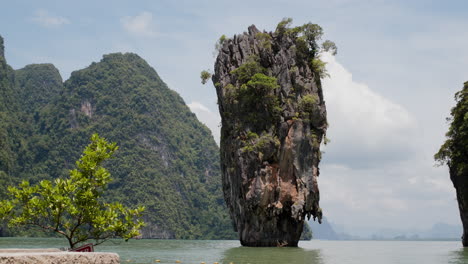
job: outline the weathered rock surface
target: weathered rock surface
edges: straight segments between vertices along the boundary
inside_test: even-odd
[[[95,252],[65,252],[54,249],[9,249],[5,250],[3,248],[0,252],[0,264],[28,264],[32,263],[39,264],[116,264],[120,263],[119,255],[115,253]]]
[[[244,33],[221,42],[215,65],[215,72],[212,79],[217,91],[219,110],[222,118],[221,139],[221,159],[224,196],[242,245],[247,246],[297,246],[303,228],[304,218],[312,216],[320,221],[322,213],[319,204],[319,191],[317,181],[319,175],[320,145],[327,129],[326,110],[319,76],[310,66],[310,58],[299,53],[295,37],[285,34],[261,32],[253,25]],[[259,68],[263,75],[253,75],[255,68]],[[263,84],[276,79],[276,84]],[[243,67],[242,72],[236,71],[243,65],[251,65]],[[245,74],[249,75],[250,79],[243,80]]]
[[[463,119],[463,121],[459,121],[461,126],[456,130],[461,130],[461,131],[455,141],[461,155],[458,156],[456,162],[452,162],[449,166],[450,176],[456,190],[462,224],[463,224],[463,231],[462,242],[464,247],[468,247],[468,132],[468,122],[467,118],[468,114],[468,82],[465,82],[462,90],[459,95],[459,103],[457,107],[459,111],[454,118],[457,119]]]
[[[448,165],[451,180],[455,188],[459,207],[460,215],[463,226],[462,242],[464,247],[468,247],[468,118],[468,82],[465,82],[463,89],[455,94],[456,106],[451,109],[451,116],[449,120],[451,121],[450,128],[446,134],[447,138],[446,142],[441,147],[439,151],[435,156],[435,159],[442,163]]]
[[[468,169],[461,171],[457,172],[453,165],[449,170],[451,179],[456,190],[457,199],[463,228],[462,243],[464,247],[468,247]]]

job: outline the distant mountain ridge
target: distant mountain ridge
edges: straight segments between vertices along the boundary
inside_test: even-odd
[[[408,240],[431,240],[460,239],[463,230],[461,225],[452,225],[444,223],[439,222],[427,229],[397,229],[399,228],[391,229],[382,229],[373,233],[376,233],[370,238],[379,239],[385,239]]]
[[[367,235],[352,233],[352,235],[344,232],[337,232],[338,228],[325,217],[322,220],[322,224],[312,221],[308,222],[313,234],[313,239],[330,240],[456,240],[460,239],[462,232],[462,225],[452,225],[444,223],[436,223],[431,228],[425,229],[402,229],[397,228],[393,229],[389,228],[385,228],[374,231],[368,230],[367,233],[372,233],[371,235]]]

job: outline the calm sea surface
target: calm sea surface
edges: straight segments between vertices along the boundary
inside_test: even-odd
[[[317,264],[374,264],[399,263],[418,264],[468,263],[468,249],[463,249],[460,242],[454,241],[345,241],[324,241],[316,240],[299,243],[299,248],[251,248],[241,247],[238,241],[201,241],[179,240],[137,240],[126,242],[115,240],[96,247],[97,251],[117,252],[121,258],[121,263],[155,263],[155,260],[160,260],[160,263],[174,263],[178,262],[194,264],[204,262],[208,264],[216,262],[227,264],[231,263],[238,264],[300,264],[304,263]],[[66,241],[59,239],[29,238],[0,238],[0,248],[11,248],[18,247],[29,248],[52,247],[66,247]]]

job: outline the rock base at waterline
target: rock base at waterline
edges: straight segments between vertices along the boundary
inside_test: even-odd
[[[115,253],[97,252],[71,252],[61,251],[58,249],[0,249],[0,264],[24,264],[28,263],[43,264],[116,264],[120,263],[120,259],[119,255]]]

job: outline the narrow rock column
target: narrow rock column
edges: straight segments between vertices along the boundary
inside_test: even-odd
[[[217,91],[219,110],[222,118],[221,139],[221,164],[224,196],[242,245],[247,246],[297,246],[302,231],[305,218],[312,216],[320,221],[322,213],[319,204],[319,191],[317,181],[321,156],[320,145],[325,136],[327,124],[325,103],[323,97],[319,73],[311,62],[319,56],[308,45],[315,42],[307,43],[291,30],[271,32],[261,32],[253,25],[248,28],[248,32],[235,36],[231,39],[224,39],[219,44],[219,50],[212,79]]]
[[[434,157],[441,165],[446,164],[449,168],[450,178],[456,190],[457,199],[463,228],[462,243],[464,247],[468,247],[468,122],[467,118],[468,114],[468,80],[464,85],[461,91],[457,92],[455,96],[456,105],[451,110],[450,122],[450,126],[447,133],[446,132],[447,139],[437,152]]]

